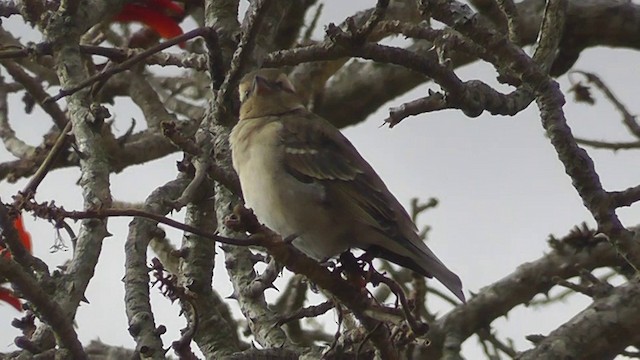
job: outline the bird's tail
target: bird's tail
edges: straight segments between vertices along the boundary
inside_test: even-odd
[[[375,256],[383,258],[396,264],[410,269],[422,275],[430,278],[434,277],[446,287],[459,299],[463,302],[466,302],[462,289],[462,283],[459,277],[445,266],[429,248],[421,240],[413,241],[408,241],[404,239],[398,244],[402,244],[402,251],[396,251],[378,246],[371,246],[367,251],[373,251]],[[399,246],[398,248],[394,250],[400,250]]]
[[[463,302],[466,302],[462,289],[462,283],[459,277],[449,269],[425,246],[427,251],[419,254],[415,254],[417,259],[414,260],[423,271],[431,275],[441,282],[446,287],[459,299]]]

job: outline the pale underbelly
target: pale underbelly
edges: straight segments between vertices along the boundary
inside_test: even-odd
[[[243,186],[243,190],[246,206],[252,209],[260,221],[273,230],[280,234],[283,238],[294,237],[293,244],[307,255],[317,260],[323,260],[346,251],[349,247],[351,228],[343,221],[336,217],[325,198],[324,190],[321,185],[303,183],[283,172],[283,176],[258,179],[250,182],[255,186],[249,187]]]

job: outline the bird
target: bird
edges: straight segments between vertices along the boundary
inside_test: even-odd
[[[430,278],[435,277],[459,299],[465,302],[461,279],[443,264],[418,235],[417,227],[400,203],[389,190],[376,172],[342,133],[328,121],[308,110],[285,73],[278,69],[264,68],[249,73],[242,78],[239,85],[240,108],[238,121],[231,131],[229,138],[233,168],[237,172],[246,207],[251,208],[260,222],[292,242],[295,247],[313,259],[323,261],[354,248],[358,248]]]

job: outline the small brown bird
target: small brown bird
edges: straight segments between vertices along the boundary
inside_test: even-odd
[[[239,177],[246,206],[252,208],[259,220],[284,237],[293,237],[293,245],[315,260],[324,260],[355,247],[370,251],[377,256],[417,272],[427,277],[435,277],[464,302],[461,280],[443,264],[418,236],[416,227],[407,213],[373,169],[361,156],[350,142],[328,121],[308,111],[302,103],[287,76],[277,69],[262,69],[244,76],[239,87],[241,105],[239,121],[230,134],[233,165]]]

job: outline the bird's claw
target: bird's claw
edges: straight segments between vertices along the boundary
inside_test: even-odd
[[[287,244],[292,244],[293,241],[299,237],[297,234],[292,234],[283,238],[283,242]]]

